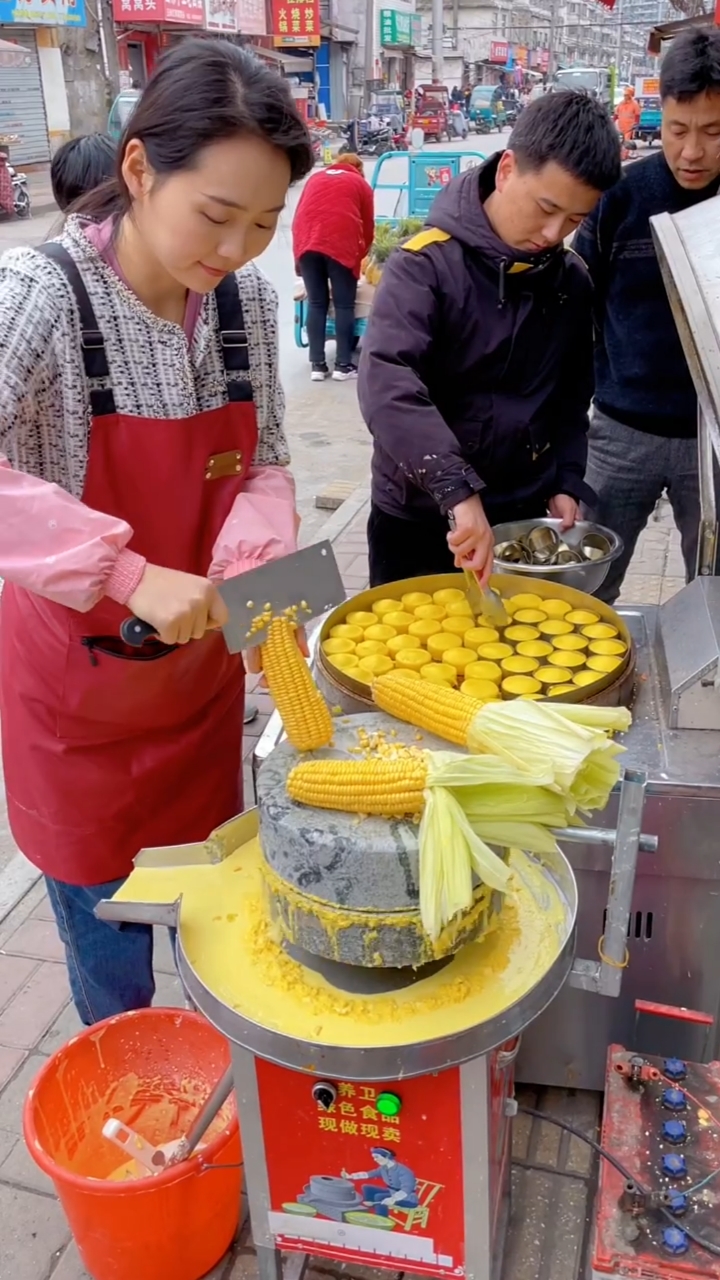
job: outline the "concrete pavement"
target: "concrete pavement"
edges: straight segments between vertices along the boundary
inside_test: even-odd
[[[61,949],[44,892],[32,869],[17,855],[0,808],[0,1261],[0,1275],[26,1280],[86,1280],[50,1185],[27,1156],[21,1136],[21,1107],[30,1082],[45,1059],[77,1029],[77,1019],[70,1005]],[[310,383],[306,355],[294,346],[292,331],[292,262],[290,227],[295,192],[274,243],[260,263],[279,290],[281,313],[280,359],[288,403],[287,425],[306,543],[325,533],[333,539],[348,593],[360,591],[367,583],[366,517],[369,440],[359,415],[354,384]],[[550,1126],[520,1118],[514,1127],[515,1198],[504,1280],[577,1280],[581,1275],[595,1168],[584,1147],[559,1136]],[[682,567],[677,539],[668,514],[664,509],[642,539],[626,583],[624,598],[638,603],[660,602],[682,585]],[[524,1100],[579,1124],[589,1134],[595,1133],[600,1104],[597,1096],[548,1091],[537,1097],[531,1090]],[[156,959],[159,1004],[180,1004],[182,997],[165,936],[159,937]],[[57,219],[51,214],[25,223],[0,224],[0,251],[11,243],[38,242],[48,235]],[[255,1260],[246,1235],[241,1245],[217,1268],[215,1280],[256,1280]],[[353,497],[329,519],[314,503],[318,493],[339,481]],[[313,1273],[313,1280],[373,1280],[375,1273],[325,1264]],[[267,694],[253,692],[262,713],[246,738],[246,759],[250,756],[271,709]],[[485,152],[494,149],[492,137],[479,140]]]

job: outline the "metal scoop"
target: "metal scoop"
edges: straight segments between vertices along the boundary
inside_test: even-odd
[[[509,619],[499,593],[493,588],[481,586],[475,572],[470,569],[463,569],[466,583],[468,599],[472,610],[475,615],[481,615],[496,627],[505,627],[508,623]],[[448,519],[450,527],[454,532],[456,524],[453,512],[449,512]]]
[[[210,1094],[185,1137],[154,1146],[129,1126],[114,1118],[107,1121],[103,1127],[102,1134],[150,1172],[157,1173],[190,1157],[196,1149],[233,1089],[233,1067],[229,1066]]]

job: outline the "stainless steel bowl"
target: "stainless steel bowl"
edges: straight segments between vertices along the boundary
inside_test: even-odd
[[[556,582],[590,594],[597,591],[605,579],[610,565],[622,552],[623,544],[620,537],[607,528],[588,521],[579,521],[571,528],[561,532],[561,520],[549,518],[542,520],[528,520],[504,523],[494,526],[493,531],[496,546],[503,543],[521,542],[523,546],[528,534],[542,526],[554,530],[567,548],[578,553],[583,563],[561,563],[559,559],[551,564],[513,564],[511,572],[516,575]],[[587,537],[597,550],[602,539],[608,545],[607,553],[591,561],[585,561],[582,544]],[[496,558],[494,562],[495,573],[508,572],[508,563]]]

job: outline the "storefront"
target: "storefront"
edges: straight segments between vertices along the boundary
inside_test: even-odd
[[[317,94],[318,76],[316,59],[321,45],[319,0],[306,0],[302,3],[294,3],[290,0],[272,0],[271,11],[271,51],[276,60],[276,64],[288,80],[297,107],[305,119],[312,120],[318,116],[318,99]],[[259,50],[262,56],[265,51]]]
[[[403,92],[414,87],[415,76],[414,72],[415,50],[421,46],[421,16],[406,9],[380,9],[380,45],[381,75],[384,86]]]
[[[162,51],[178,39],[189,33],[201,31],[206,27],[205,0],[113,0],[113,17],[116,25],[119,67],[127,82],[126,87],[143,87],[153,70]],[[221,14],[224,10],[214,9],[213,14]],[[217,4],[217,0],[207,0],[208,4]]]
[[[59,26],[85,27],[84,0],[30,0],[23,5],[12,0],[0,0],[0,138],[7,147],[13,163],[19,166],[40,165],[49,161],[53,146],[68,137],[69,119],[61,56],[55,29]]]

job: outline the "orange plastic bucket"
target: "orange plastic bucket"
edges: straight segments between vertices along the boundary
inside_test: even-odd
[[[87,1272],[96,1280],[199,1280],[220,1260],[233,1239],[240,1216],[241,1168],[204,1168],[211,1165],[239,1165],[241,1158],[238,1125],[233,1097],[227,1102],[203,1141],[206,1145],[188,1161],[158,1174],[129,1181],[108,1181],[129,1158],[101,1134],[104,1121],[115,1116],[155,1144],[181,1137],[231,1060],[227,1040],[198,1014],[181,1009],[146,1009],[109,1019],[83,1031],[52,1056],[37,1076],[24,1104],[24,1137],[33,1159],[53,1181]]]

